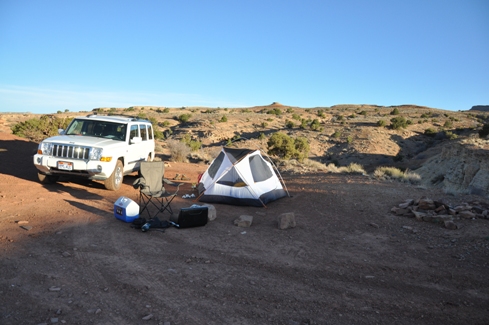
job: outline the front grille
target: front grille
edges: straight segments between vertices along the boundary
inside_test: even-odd
[[[89,158],[90,147],[83,147],[79,146],[67,145],[56,144],[54,145],[53,146],[53,150],[52,155],[55,157],[75,159],[81,159],[88,160]]]

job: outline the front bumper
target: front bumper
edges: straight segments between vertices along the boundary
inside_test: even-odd
[[[33,163],[40,173],[47,175],[64,175],[85,177],[89,179],[100,180],[104,180],[110,177],[115,167],[115,162],[88,161],[84,160],[78,160],[48,156],[44,155],[36,154],[33,157]],[[58,163],[60,162],[70,163],[73,168],[70,170],[58,169]]]

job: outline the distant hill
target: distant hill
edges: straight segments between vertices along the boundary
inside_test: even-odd
[[[489,105],[477,105],[473,106],[470,110],[474,110],[479,111],[489,112]]]

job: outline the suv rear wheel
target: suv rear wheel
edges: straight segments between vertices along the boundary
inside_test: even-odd
[[[123,165],[121,161],[122,160],[118,160],[114,169],[110,177],[106,179],[104,184],[106,188],[106,189],[110,190],[115,191],[119,190],[122,184],[123,180]]]

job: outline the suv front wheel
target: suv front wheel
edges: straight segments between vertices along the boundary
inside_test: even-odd
[[[123,165],[121,161],[122,160],[118,160],[114,169],[110,177],[106,179],[104,184],[106,188],[106,189],[110,190],[115,191],[119,190],[122,184],[123,180]]]

